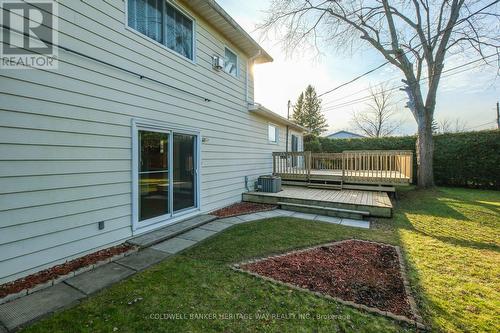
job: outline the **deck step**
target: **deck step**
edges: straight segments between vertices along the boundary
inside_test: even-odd
[[[328,207],[314,205],[300,204],[280,201],[277,203],[282,209],[296,211],[306,213],[311,213],[323,215],[357,219],[361,220],[371,214],[367,211],[353,210],[347,209]]]
[[[179,235],[204,224],[208,223],[217,219],[215,215],[203,214],[173,224],[166,227],[142,234],[127,241],[127,243],[133,245],[138,246],[142,248],[149,247],[153,245],[161,242],[168,239],[173,238]]]
[[[304,181],[298,181],[282,180],[282,185],[299,186],[307,186],[308,184],[308,182]]]
[[[310,188],[325,189],[340,190],[342,189],[342,185],[338,184],[317,184],[311,183],[313,184],[308,184],[307,187]]]

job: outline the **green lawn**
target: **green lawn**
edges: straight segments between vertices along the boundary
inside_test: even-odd
[[[277,332],[396,332],[411,331],[386,318],[369,314],[301,292],[232,271],[227,265],[249,258],[346,238],[359,238],[401,245],[409,268],[410,279],[425,321],[436,331],[459,332],[500,331],[498,319],[500,306],[500,258],[499,251],[500,229],[500,192],[441,188],[433,191],[402,191],[394,219],[377,221],[375,229],[367,230],[289,218],[278,218],[238,225],[192,248],[85,301],[81,305],[57,314],[28,328],[26,332],[197,332],[245,332],[254,331]],[[180,319],[151,319],[157,315],[179,314]],[[211,316],[205,319],[183,319],[191,314],[206,314]],[[272,314],[289,315],[285,318],[263,317]],[[251,318],[229,318],[235,314],[240,314]],[[128,302],[140,297],[141,301],[129,305]]]

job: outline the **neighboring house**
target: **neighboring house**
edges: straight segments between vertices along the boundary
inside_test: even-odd
[[[247,184],[251,186],[259,175],[272,173],[272,151],[286,151],[285,142],[289,143],[289,150],[301,150],[303,128],[254,103],[253,65],[273,60],[214,0],[171,1],[110,0],[106,1],[59,1],[59,44],[65,48],[59,51],[59,68],[55,70],[1,70],[0,155],[0,284],[66,261],[122,242],[135,235],[240,201]],[[213,56],[225,58],[225,66],[214,69]],[[290,131],[288,141],[285,136],[287,125]],[[104,221],[103,230],[97,226]]]
[[[343,131],[340,131],[326,135],[325,136],[326,138],[333,139],[339,139],[358,138],[365,138],[365,136],[354,133],[347,131],[341,130]]]

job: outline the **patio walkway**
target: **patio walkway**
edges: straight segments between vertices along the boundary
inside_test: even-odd
[[[343,225],[353,227],[370,228],[369,222],[349,219],[294,212],[276,209],[276,210],[268,211],[215,220],[207,223],[118,260],[68,279],[61,283],[7,303],[0,305],[0,333],[14,331],[56,311],[73,306],[83,299],[109,286],[149,267],[158,263],[168,257],[196,244],[201,241],[235,225],[251,221],[275,217],[287,216]]]

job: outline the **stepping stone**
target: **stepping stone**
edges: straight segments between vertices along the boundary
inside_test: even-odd
[[[341,218],[337,217],[327,216],[318,215],[316,218],[317,221],[325,222],[335,224],[340,224],[341,222]]]
[[[45,315],[53,312],[59,309],[71,306],[86,295],[63,283],[34,293],[22,298],[0,305],[0,320],[8,330],[12,330],[35,320]]]
[[[232,226],[234,224],[222,223],[221,220],[219,220],[217,221],[211,222],[200,227],[201,228],[207,230],[209,230],[219,232],[223,230]]]
[[[212,215],[199,215],[192,218],[167,226],[163,228],[152,231],[133,238],[127,241],[127,243],[145,248],[161,242],[168,239],[173,238],[180,234],[217,219],[217,217]]]
[[[170,256],[170,254],[160,251],[155,250],[150,248],[147,248],[131,255],[125,257],[116,261],[119,264],[127,267],[136,271],[141,271],[157,263]]]
[[[299,212],[295,212],[292,216],[292,217],[297,218],[305,219],[309,220],[313,220],[318,216],[315,214],[303,213]]]
[[[175,237],[175,238],[170,239],[156,245],[152,247],[153,249],[165,252],[170,254],[174,254],[179,252],[197,243],[196,241]]]
[[[238,216],[238,217],[243,220],[248,222],[251,221],[262,219],[264,219],[267,217],[258,213],[253,213],[251,214],[242,215]]]
[[[257,214],[263,216],[267,218],[279,217],[283,215],[279,213],[274,210],[269,210],[271,211],[262,211],[255,214]]]
[[[245,220],[241,219],[237,216],[233,217],[232,217],[220,219],[215,222],[219,222],[234,225],[234,224],[238,224],[246,222]]]
[[[94,293],[115,283],[135,273],[135,271],[115,263],[109,263],[88,272],[83,273],[72,278],[65,280],[65,283],[79,290],[88,295]]]
[[[179,238],[188,239],[186,240],[200,241],[216,234],[217,232],[199,228],[198,228],[187,232],[178,236]]]
[[[368,221],[358,220],[343,218],[341,222],[341,225],[353,227],[356,227],[368,229],[370,228],[370,224]]]
[[[277,209],[273,211],[279,214],[281,215],[279,216],[291,216],[296,212],[281,209]]]

